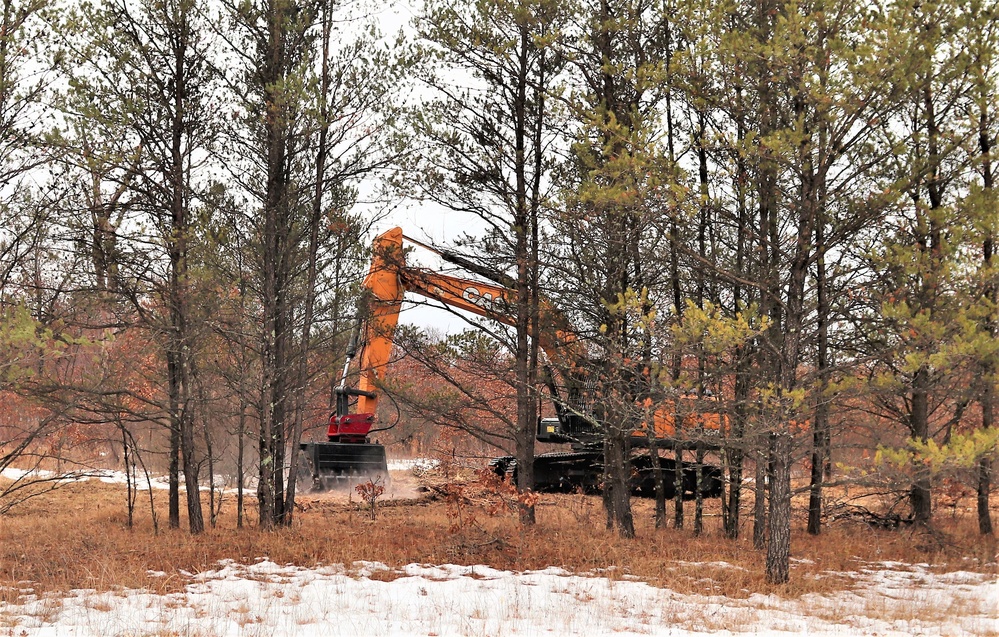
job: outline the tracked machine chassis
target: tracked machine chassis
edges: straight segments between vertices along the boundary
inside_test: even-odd
[[[535,491],[554,493],[570,493],[579,491],[592,494],[599,493],[603,479],[603,453],[598,450],[578,450],[580,451],[547,453],[534,457]],[[650,455],[637,455],[631,459],[631,477],[630,484],[633,495],[650,498],[655,497],[655,473]],[[722,470],[716,466],[705,464],[701,466],[701,493],[704,498],[720,497],[723,487]],[[660,469],[663,473],[665,497],[672,500],[676,494],[676,461],[669,458],[660,458]],[[682,466],[682,481],[683,499],[688,500],[696,498],[697,478],[697,464],[684,462]],[[516,479],[517,463],[513,455],[492,459],[490,465],[499,476]]]

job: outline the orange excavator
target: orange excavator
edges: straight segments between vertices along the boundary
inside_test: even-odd
[[[403,235],[401,228],[394,228],[376,237],[370,269],[363,283],[364,292],[348,347],[340,383],[336,390],[336,412],[330,417],[326,442],[303,442],[301,447],[307,466],[300,470],[300,478],[311,479],[313,489],[319,490],[369,479],[387,481],[388,473],[384,446],[371,442],[371,435],[386,428],[375,428],[380,383],[385,377],[404,293],[413,293],[504,324],[513,325],[512,300],[516,294],[509,279],[456,255],[445,254]],[[573,451],[542,454],[535,457],[535,490],[542,491],[596,490],[601,482],[603,461],[599,430],[588,412],[582,390],[585,381],[569,379],[565,393],[559,390],[551,373],[548,383],[558,417],[540,419],[537,437],[540,442],[571,443]],[[542,313],[543,333],[538,336],[540,346],[550,361],[565,370],[586,356],[558,311],[543,302]],[[449,276],[405,264],[403,238],[475,273],[495,281],[491,283]],[[680,447],[674,439],[676,410],[664,403],[653,417],[654,437],[640,429],[634,434],[635,447]],[[649,455],[633,458],[635,492],[646,496],[654,489]],[[706,497],[717,497],[722,492],[721,473],[717,467],[702,467],[701,492]],[[719,430],[722,418],[716,413],[691,415],[684,421],[706,430]],[[684,497],[693,497],[696,483],[694,467],[682,467]],[[496,458],[491,464],[500,475],[516,471],[513,457]],[[347,386],[350,366],[360,351],[358,386]],[[659,464],[664,472],[675,472],[675,461],[664,457]],[[675,496],[675,486],[669,481],[667,498]],[[352,399],[356,399],[355,409],[350,410]]]

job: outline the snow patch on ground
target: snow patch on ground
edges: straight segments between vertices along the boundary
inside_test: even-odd
[[[15,481],[25,480],[27,481],[34,480],[63,483],[85,481],[95,479],[108,484],[127,484],[126,474],[122,471],[102,469],[92,469],[78,470],[60,473],[41,469],[26,470],[9,467],[0,472],[0,477]],[[145,477],[140,475],[134,479],[133,486],[138,490],[147,490],[151,484],[153,489],[169,489],[169,479],[165,476],[157,476],[151,477],[148,484]],[[215,479],[218,486],[224,486],[225,478],[220,476]],[[181,483],[183,483],[183,475],[181,474]]]
[[[413,459],[388,459],[387,464],[390,471],[430,470],[438,466],[440,461],[430,458],[417,458]]]
[[[215,569],[192,575],[184,592],[162,595],[140,589],[104,593],[79,589],[65,596],[36,596],[27,591],[13,604],[0,603],[0,625],[19,635],[43,637],[153,635],[202,636],[358,636],[387,637],[417,635],[573,635],[586,636],[795,634],[828,635],[986,635],[999,633],[999,586],[993,576],[970,572],[934,573],[926,565],[872,564],[851,575],[858,581],[854,590],[790,600],[759,594],[743,599],[679,593],[637,581],[582,576],[557,568],[517,573],[479,566],[410,564],[398,570],[372,562],[304,568],[261,560],[249,566],[225,559]]]
[[[54,472],[42,470],[25,470],[11,467],[7,467],[0,471],[0,477],[8,479],[12,481],[18,481],[26,477],[33,477],[41,479],[51,478],[55,475]]]
[[[127,483],[127,477],[124,471],[103,469],[91,469],[66,472],[59,474],[52,471],[37,469],[28,470],[9,467],[0,471],[0,477],[16,482],[22,480],[40,480],[60,482],[74,482],[95,479],[105,483],[123,485]],[[424,458],[415,459],[397,459],[388,461],[388,469],[393,472],[400,472],[432,469],[439,464],[437,460]],[[169,480],[168,476],[152,476],[147,484],[145,476],[139,474],[133,483],[136,490],[147,490],[150,486],[154,489],[169,489]],[[216,488],[223,488],[234,492],[235,476],[219,475],[215,477]],[[255,479],[250,475],[246,489],[255,488]],[[183,473],[180,478],[183,485]],[[207,485],[201,488],[207,490]]]

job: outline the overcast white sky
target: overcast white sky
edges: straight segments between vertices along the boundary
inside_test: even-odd
[[[482,233],[483,224],[472,215],[456,213],[433,203],[409,202],[397,208],[375,226],[376,233],[380,233],[397,226],[403,229],[404,234],[427,244],[445,246],[452,244],[457,237],[466,234],[477,235]],[[424,329],[435,330],[445,334],[458,333],[469,328],[468,323],[459,316],[444,308],[426,304],[426,299],[407,293],[400,316],[400,323],[412,324]],[[476,277],[453,271],[453,266],[446,265],[434,254],[417,246],[409,257],[409,263],[458,276]]]

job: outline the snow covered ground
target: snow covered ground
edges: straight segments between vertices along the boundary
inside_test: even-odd
[[[520,573],[496,570],[486,566],[410,565],[398,570],[370,563],[312,568],[279,565],[264,559],[248,566],[227,561],[205,573],[151,573],[154,577],[187,578],[183,593],[161,594],[146,590],[73,591],[68,595],[36,595],[29,581],[21,584],[21,595],[14,604],[0,602],[0,637],[127,636],[131,637],[356,636],[577,636],[802,634],[819,635],[999,635],[999,585],[994,576],[964,571],[941,573],[925,564],[880,563],[863,565],[856,573],[828,573],[829,577],[854,579],[853,588],[824,595],[812,594],[791,600],[757,594],[745,599],[681,593],[652,586],[625,576],[607,577],[602,573],[573,574],[556,568]],[[123,484],[124,474],[108,470],[75,477]],[[677,565],[710,569],[740,568],[723,562]],[[392,471],[412,469],[419,461],[392,462]],[[23,474],[9,468],[2,474],[13,481]],[[166,488],[165,480],[153,479],[153,488]]]
[[[579,636],[796,634],[825,635],[999,635],[999,585],[991,576],[970,572],[934,573],[925,565],[871,564],[851,576],[858,580],[854,590],[790,600],[760,594],[744,599],[678,593],[629,579],[573,574],[556,568],[520,573],[495,570],[486,566],[410,565],[398,570],[371,563],[313,568],[283,566],[263,559],[249,566],[225,561],[214,570],[191,575],[185,592],[162,595],[140,590],[122,590],[108,593],[80,590],[65,596],[35,596],[27,583],[17,604],[0,604],[0,633],[24,637],[119,636],[238,637],[247,636],[343,636],[347,637],[561,635]]]
[[[123,471],[99,469],[84,469],[59,473],[41,469],[27,470],[9,467],[0,471],[0,477],[13,481],[24,480],[39,480],[61,482],[75,482],[96,479],[109,484],[126,484],[126,475]],[[155,489],[169,489],[168,476],[153,476],[148,483]],[[140,490],[144,490],[148,487],[144,474],[136,477],[135,487]]]

